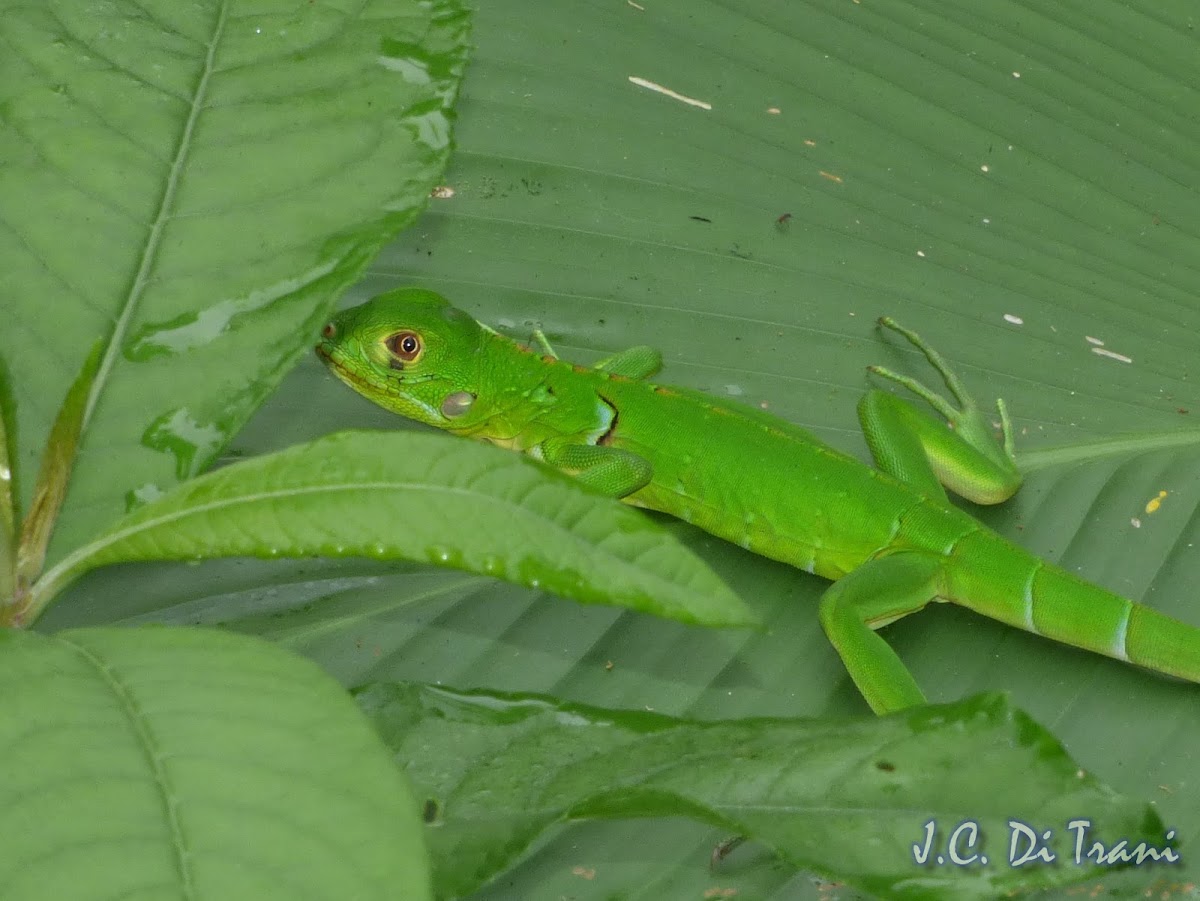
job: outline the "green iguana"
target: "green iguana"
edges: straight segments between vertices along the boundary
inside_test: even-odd
[[[940,356],[914,334],[886,318],[879,321],[921,351],[945,382],[958,407],[914,380],[876,366],[871,371],[906,388],[935,408],[943,423],[894,394],[871,389],[859,403],[859,418],[878,471],[826,445],[800,428],[756,409],[682,388],[660,386],[646,380],[660,369],[661,356],[649,347],[634,347],[586,368],[559,360],[539,333],[540,353],[502,336],[430,291],[400,288],[337,315],[324,329],[317,352],[339,378],[368,399],[407,418],[525,453],[627,503],[668,513],[752,551],[835,581],[820,600],[820,621],[865,699],[877,713],[924,703],[924,695],[897,655],[874,630],[936,601],[949,601],[1029,632],[1200,683],[1200,630],[1090,584],[993,533],[949,502],[942,485],[977,503],[999,503],[1015,493],[1022,480],[1014,462],[1012,429],[1003,402],[997,402],[1003,441],[997,443],[993,428]]]

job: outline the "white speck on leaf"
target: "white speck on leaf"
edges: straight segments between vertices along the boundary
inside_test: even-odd
[[[1092,352],[1098,355],[1119,361],[1128,364],[1133,362],[1132,358],[1122,354],[1114,352],[1102,347],[1093,347]]]
[[[638,76],[629,76],[628,80],[635,85],[642,87],[692,106],[711,111],[712,107],[710,103],[683,95],[663,86]]]

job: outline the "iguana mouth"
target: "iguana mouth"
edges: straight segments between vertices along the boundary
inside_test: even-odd
[[[341,380],[352,387],[358,389],[377,387],[363,379],[342,364],[335,355],[322,344],[317,344],[315,348],[315,352],[325,365]]]
[[[347,384],[357,389],[366,388],[376,389],[379,384],[368,381],[341,363],[335,353],[330,351],[322,343],[313,347],[317,355],[336,376]],[[435,379],[436,375],[432,373],[418,376],[402,377],[398,380],[405,385],[428,381]]]

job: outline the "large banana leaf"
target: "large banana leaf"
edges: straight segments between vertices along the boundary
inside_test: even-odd
[[[403,282],[427,285],[518,338],[541,326],[561,353],[584,362],[632,343],[656,342],[668,360],[663,379],[764,405],[866,459],[853,411],[874,362],[927,379],[921,359],[872,328],[878,314],[891,314],[942,349],[980,399],[1003,395],[1013,413],[1030,482],[1011,504],[978,513],[999,532],[1093,580],[1197,624],[1198,401],[1190,379],[1200,316],[1198,49],[1194,8],[1185,2],[948,5],[925,2],[628,2],[618,4],[491,2],[477,12],[477,59],[467,81],[446,197],[383,254],[351,300]],[[767,632],[703,630],[602,608],[584,608],[467,576],[342,563],[208,566],[182,578],[177,567],[95,573],[44,618],[46,627],[119,619],[227,622],[307,653],[350,685],[388,677],[547,693],[582,702],[704,717],[860,713],[865,710],[815,621],[822,581],[671,524],[770,624]],[[1200,835],[1200,719],[1196,689],[942,606],[888,627],[886,634],[934,701],[1001,688],[1062,739],[1078,761],[1125,793],[1155,801],[1182,849],[1183,864],[1115,874],[1102,885],[1110,895],[1132,897],[1197,881],[1194,847]],[[674,821],[576,826],[554,837],[479,898],[694,898],[711,889],[756,898],[829,897],[829,891],[749,848],[736,851],[715,875],[705,868],[717,831]],[[396,425],[307,361],[237,440],[236,450],[252,454],[342,427]]]

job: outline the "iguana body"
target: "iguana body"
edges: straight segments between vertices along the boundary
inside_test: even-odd
[[[868,391],[858,410],[878,471],[826,445],[794,425],[750,408],[686,389],[661,387],[644,380],[658,370],[659,356],[647,348],[634,348],[586,369],[534,351],[484,327],[431,292],[401,288],[338,315],[326,328],[317,351],[341,379],[377,404],[427,424],[530,454],[627,503],[669,513],[757,553],[836,581],[820,603],[821,622],[871,708],[882,712],[924,702],[923,695],[901,661],[873,630],[933,601],[952,601],[999,621],[1066,643],[1200,683],[1200,631],[1086,582],[1003,539],[948,502],[942,483],[976,502],[993,503],[1009,497],[1020,484],[1011,449],[1011,430],[1001,404],[1004,446],[994,440],[992,427],[938,357],[914,335],[883,319],[927,355],[961,405],[958,409],[912,380],[875,368],[875,372],[904,385],[935,406],[953,430],[890,392]]]

